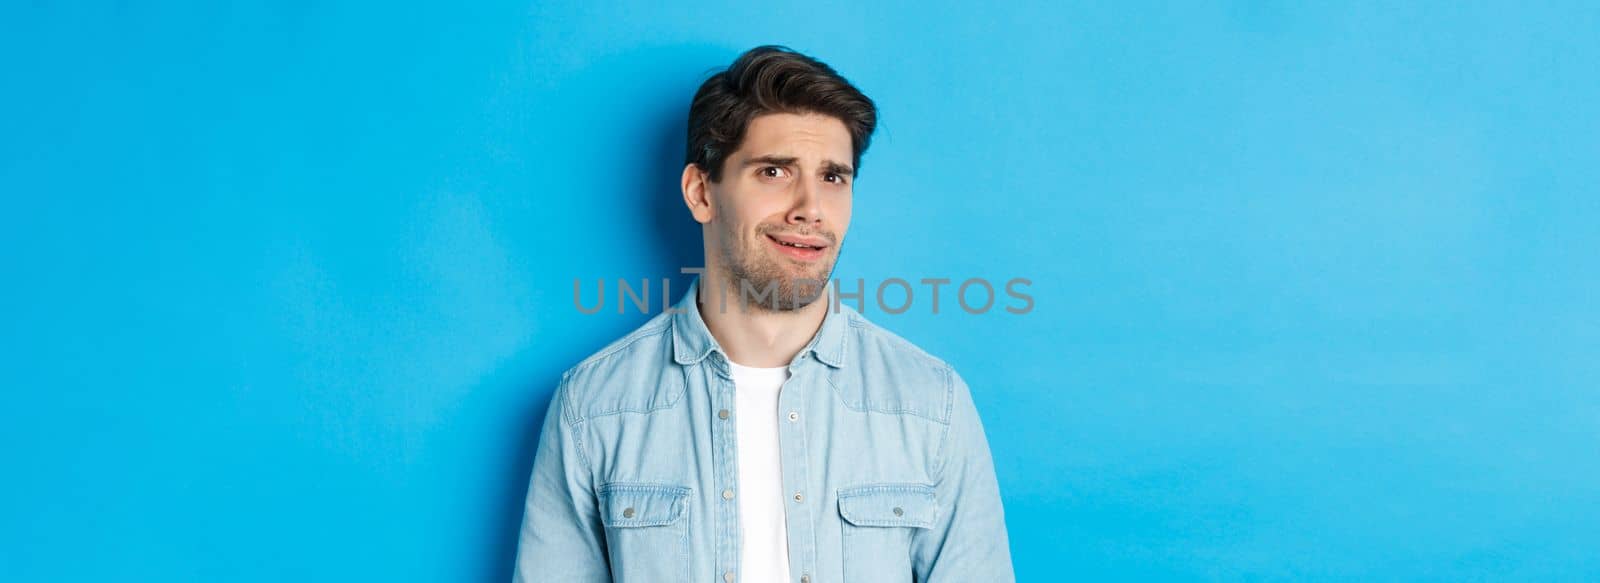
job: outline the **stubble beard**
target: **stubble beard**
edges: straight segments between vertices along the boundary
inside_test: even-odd
[[[723,260],[728,272],[727,293],[730,301],[735,301],[751,310],[770,312],[791,312],[808,306],[823,296],[834,265],[833,257],[818,261],[820,268],[808,275],[793,276],[785,264],[788,260],[772,257],[767,249],[733,249],[725,243],[722,247]],[[776,291],[768,293],[769,287]]]

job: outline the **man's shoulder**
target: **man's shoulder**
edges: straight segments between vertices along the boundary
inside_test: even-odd
[[[566,374],[572,376],[589,375],[642,358],[648,359],[657,356],[656,348],[664,347],[667,351],[666,356],[670,358],[670,340],[671,314],[665,312],[656,315],[627,333],[586,356],[567,370]]]
[[[847,383],[838,387],[847,404],[856,409],[913,414],[941,423],[948,423],[957,373],[951,364],[900,335],[868,319],[854,310],[849,310],[847,332],[851,338],[845,343],[850,353],[846,359],[850,365]]]
[[[903,366],[943,371],[953,368],[947,362],[900,335],[870,320],[858,312],[851,310],[847,313],[848,329],[859,350],[869,354],[891,358]]]
[[[683,394],[682,377],[669,374],[676,367],[665,366],[672,361],[671,313],[661,313],[582,359],[563,373],[564,396],[567,400],[565,415],[569,421],[576,422],[613,414],[632,412],[644,413],[673,406]]]

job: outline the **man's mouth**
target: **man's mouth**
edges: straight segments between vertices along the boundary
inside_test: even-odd
[[[825,239],[787,235],[769,235],[765,236],[780,253],[795,259],[803,261],[813,261],[822,257],[824,250],[829,246]]]

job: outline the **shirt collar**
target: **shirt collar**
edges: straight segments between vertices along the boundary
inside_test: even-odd
[[[726,360],[726,354],[709,331],[701,315],[696,300],[702,276],[697,276],[674,308],[672,316],[672,336],[674,360],[682,366],[697,363],[714,351],[719,352]],[[849,316],[848,312],[853,310],[849,305],[840,303],[837,310],[833,309],[831,294],[826,292],[819,300],[829,303],[822,325],[800,354],[811,353],[821,362],[835,368],[843,366]],[[717,306],[718,299],[713,296],[708,298],[708,305]],[[730,298],[730,303],[737,302],[737,298]]]

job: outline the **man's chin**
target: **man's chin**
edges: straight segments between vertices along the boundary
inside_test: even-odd
[[[797,293],[804,294],[809,290],[815,289],[818,293],[822,290],[818,289],[826,285],[831,271],[830,270],[819,273],[811,273],[797,274],[789,278],[785,283],[789,289],[797,290]]]
[[[790,282],[790,288],[798,299],[798,307],[803,307],[818,300],[826,293],[826,274],[809,278],[800,278]]]
[[[797,311],[802,309],[815,303],[823,298],[823,294],[819,293],[804,293],[807,291],[802,289],[797,295],[793,294],[783,296],[778,298],[774,298],[768,306],[778,311]]]

